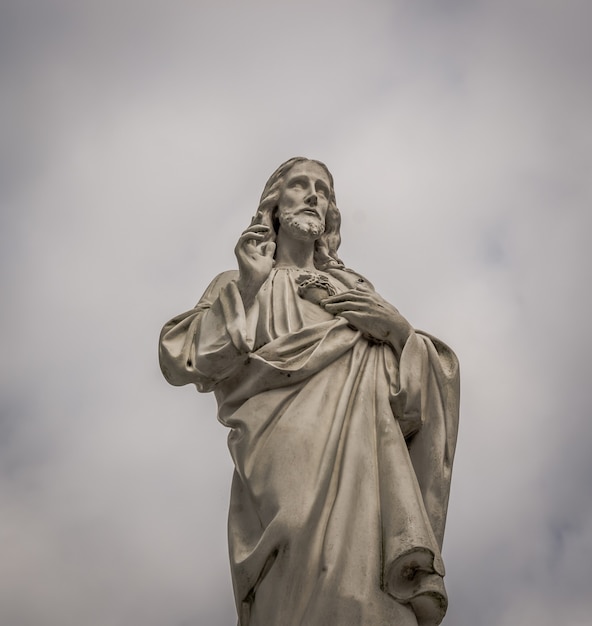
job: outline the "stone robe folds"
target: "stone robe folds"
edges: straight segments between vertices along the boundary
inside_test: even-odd
[[[458,419],[458,362],[449,347],[418,330],[409,337],[398,361],[389,345],[371,341],[341,318],[298,296],[296,281],[302,270],[275,268],[259,293],[255,305],[246,313],[236,285],[237,272],[222,273],[211,284],[195,309],[173,318],[162,330],[160,349],[161,366],[167,380],[174,385],[195,384],[199,391],[214,391],[219,405],[219,420],[230,429],[228,445],[235,464],[229,516],[229,547],[233,584],[240,626],[429,626],[441,623],[447,606],[441,551]],[[349,270],[331,269],[326,272],[338,292],[354,287],[364,279]]]

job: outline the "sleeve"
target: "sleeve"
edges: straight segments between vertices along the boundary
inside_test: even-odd
[[[458,358],[448,346],[436,338],[418,330],[410,337],[401,356],[399,375],[400,387],[406,397],[406,411],[419,422],[419,428],[408,440],[409,453],[436,539],[441,547],[443,538],[449,495],[451,476],[458,431],[460,386]]]
[[[442,546],[449,495],[452,468],[458,431],[460,386],[459,381],[459,366],[457,357],[448,346],[436,338],[419,330],[410,335],[403,349],[398,365],[390,352],[386,368],[389,372],[391,392],[390,401],[392,409],[406,441],[411,460],[436,539]]]
[[[198,391],[205,392],[213,390],[219,382],[232,376],[245,364],[254,344],[254,332],[248,328],[254,324],[249,324],[241,296],[236,285],[237,271],[231,271],[221,274],[215,278],[205,292],[196,307],[175,317],[164,326],[160,336],[159,347],[159,359],[162,372],[168,382],[173,385],[180,386],[191,383],[196,385]],[[257,311],[251,310],[248,317],[252,320]]]

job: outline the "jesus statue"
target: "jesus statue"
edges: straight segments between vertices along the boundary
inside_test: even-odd
[[[441,552],[458,424],[459,383],[458,362],[452,350],[436,338],[417,330],[358,273],[344,266],[337,253],[340,242],[340,214],[336,204],[332,174],[322,162],[298,157],[284,162],[267,181],[255,216],[235,247],[238,269],[218,274],[195,307],[166,323],[160,337],[160,365],[165,378],[173,385],[194,384],[200,392],[213,391],[218,403],[218,420],[229,429],[228,444],[235,466],[228,523],[230,562],[239,626],[434,626],[442,622],[447,606]]]

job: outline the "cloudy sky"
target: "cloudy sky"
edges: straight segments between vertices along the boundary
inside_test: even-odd
[[[265,180],[278,164],[295,154],[321,159],[332,169],[343,220],[341,257],[369,279],[415,326],[439,336],[456,350],[462,367],[462,420],[444,551],[450,607],[444,626],[587,626],[592,612],[592,473],[590,399],[592,224],[592,8],[588,0],[275,0],[101,0],[0,0],[0,203],[1,359],[0,470],[0,625],[23,626],[233,626],[235,619],[226,549],[226,516],[232,467],[213,397],[167,385],[159,372],[155,345],[164,321],[194,305],[214,274],[234,267],[233,246],[255,210]]]

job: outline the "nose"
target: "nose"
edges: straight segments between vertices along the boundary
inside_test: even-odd
[[[317,206],[318,202],[318,198],[315,192],[311,192],[306,198],[305,201],[308,205],[313,206]]]

